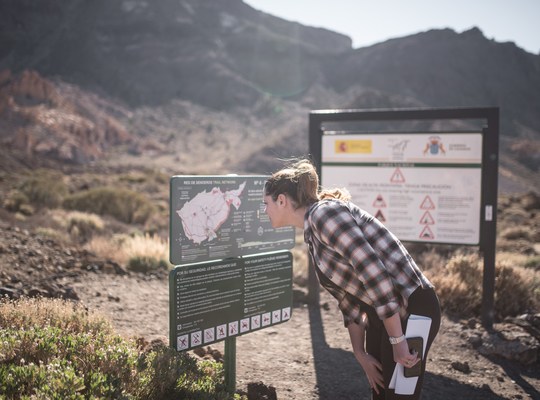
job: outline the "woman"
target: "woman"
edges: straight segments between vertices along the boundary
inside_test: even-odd
[[[300,160],[272,175],[265,185],[264,200],[266,211],[274,228],[292,225],[304,230],[304,239],[308,246],[312,262],[320,282],[337,300],[350,336],[354,354],[367,376],[374,399],[419,399],[425,370],[426,355],[439,329],[440,323],[440,306],[432,285],[422,273],[400,241],[375,218],[349,201],[350,196],[346,190],[338,189],[319,191],[319,179],[313,164],[308,160]],[[417,353],[411,353],[404,335],[409,314],[426,316],[432,319],[425,353],[420,361]],[[408,369],[419,362],[423,363],[414,396],[398,396],[388,387],[397,362]]]

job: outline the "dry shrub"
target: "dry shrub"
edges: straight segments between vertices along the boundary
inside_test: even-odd
[[[499,238],[497,241],[497,250],[503,252],[512,252],[520,254],[533,255],[537,252],[536,251],[534,245],[531,241],[522,239],[509,240],[504,238]]]
[[[143,223],[154,213],[154,207],[148,198],[142,194],[137,192],[122,188],[101,187],[92,189],[71,195],[65,198],[63,204],[64,208],[71,210],[75,210],[88,212],[100,215],[108,215],[118,220],[129,224],[134,223]]]
[[[526,261],[524,262],[523,266],[526,268],[531,269],[536,271],[540,271],[540,255],[536,255],[534,256],[528,257]]]
[[[64,176],[59,172],[47,170],[35,170],[33,174],[22,181],[18,188],[18,190],[26,196],[32,205],[39,207],[55,208],[61,205],[64,197],[68,192],[67,186],[64,180]]]
[[[427,271],[436,270],[440,269],[444,267],[448,261],[447,256],[443,254],[439,251],[433,248],[431,248],[426,251],[422,251],[413,257],[415,261],[422,270],[423,271]]]
[[[135,270],[143,272],[166,266],[170,267],[168,260],[169,245],[167,240],[161,239],[160,237],[146,234],[133,236],[125,235],[116,235],[111,238],[103,237],[95,237],[84,246],[89,250],[100,256],[112,259],[118,263],[127,266],[132,265]]]
[[[91,312],[84,308],[81,304],[73,303],[60,299],[51,299],[25,298],[18,301],[0,301],[0,326],[15,329],[26,329],[33,326],[53,326],[62,329],[65,333],[100,332],[109,334],[113,332],[112,324],[102,315],[97,312]]]
[[[26,215],[31,215],[33,212],[33,210],[26,195],[18,190],[12,190],[8,192],[3,202],[3,207],[7,210],[11,212],[20,212]]]
[[[55,229],[47,227],[37,227],[35,231],[36,233],[37,234],[45,238],[51,239],[61,243],[70,241],[68,235]]]
[[[81,243],[88,242],[94,235],[102,233],[105,229],[106,225],[102,217],[96,214],[77,211],[69,211],[59,209],[49,211],[48,214],[50,220],[54,222],[54,226],[68,233],[71,238]]]
[[[514,240],[521,239],[530,240],[530,239],[532,235],[531,228],[520,226],[516,227],[512,227],[506,229],[500,234],[502,238],[509,240]]]
[[[479,258],[475,255],[459,255],[451,258],[445,268],[440,270],[436,275],[430,277],[430,279],[436,287],[437,292],[440,299],[442,308],[447,312],[459,314],[464,317],[468,317],[474,315],[479,315],[481,307],[482,279],[482,273],[479,264]]]
[[[464,318],[480,315],[482,304],[483,282],[483,263],[477,255],[458,255],[451,258],[446,267],[430,277],[435,286],[440,299],[442,308],[446,311]],[[538,286],[540,275],[533,271],[529,271],[517,266],[511,266],[508,262],[500,261],[496,263],[495,274],[495,314],[497,318],[502,319],[507,316],[515,316],[522,313],[536,311],[540,306],[540,293]]]
[[[503,262],[498,262],[496,266],[495,295],[495,307],[496,315],[501,318],[508,316],[515,316],[527,312],[537,311],[540,306],[540,274]]]

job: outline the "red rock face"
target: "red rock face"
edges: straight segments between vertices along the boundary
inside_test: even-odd
[[[29,156],[38,155],[53,158],[64,162],[83,163],[98,159],[112,146],[130,142],[132,138],[121,122],[108,115],[104,108],[103,101],[79,89],[60,82],[53,82],[42,77],[37,72],[26,70],[16,75],[11,74],[9,70],[0,71],[0,137],[2,144],[10,148],[25,152]]]

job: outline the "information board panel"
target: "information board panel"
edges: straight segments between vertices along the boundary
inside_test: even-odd
[[[241,258],[178,266],[169,274],[170,311],[170,343],[177,351],[186,350],[258,330],[287,321],[292,317],[292,254],[286,250]]]
[[[426,242],[477,245],[480,240],[482,133],[408,133],[346,134],[327,132],[322,136],[321,179],[322,187],[345,187],[351,192],[353,202],[373,215],[386,225],[400,240]]]
[[[214,260],[293,248],[295,244],[295,233],[292,227],[273,229],[262,202],[264,185],[268,177],[264,176],[172,176],[170,183],[171,187],[170,212],[170,262],[176,265]]]

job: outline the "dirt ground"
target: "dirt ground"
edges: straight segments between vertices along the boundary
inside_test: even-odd
[[[352,354],[347,330],[343,326],[341,316],[333,298],[321,291],[321,307],[315,307],[295,302],[292,319],[282,324],[238,337],[236,341],[236,389],[247,393],[249,383],[262,383],[269,392],[275,390],[275,396],[267,393],[267,398],[307,400],[316,399],[370,399],[369,388],[363,372]],[[470,330],[482,331],[482,327],[474,321],[454,321],[444,316],[440,332],[428,357],[427,371],[423,399],[540,399],[540,370],[538,363],[526,366],[497,357],[490,359],[479,354],[466,339],[472,336]],[[148,276],[132,274],[124,275],[89,272],[84,274],[64,277],[62,284],[73,288],[83,302],[92,309],[96,309],[109,316],[120,333],[127,336],[144,336],[147,340],[160,339],[168,342],[169,316],[168,279],[166,273],[156,276]],[[223,343],[218,343],[204,350],[216,350],[223,354]]]

